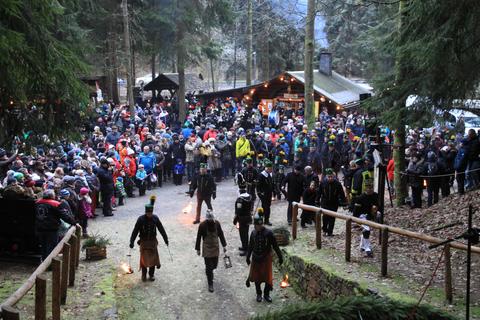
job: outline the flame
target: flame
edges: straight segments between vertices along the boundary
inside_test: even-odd
[[[423,186],[426,187],[427,187],[427,180],[423,180]]]
[[[183,211],[184,214],[188,214],[191,213],[192,209],[192,201],[190,201],[187,206],[184,207],[182,211]]]
[[[289,287],[290,285],[288,281],[288,274],[285,274],[284,278],[283,279],[280,284],[280,287],[283,288]]]
[[[240,228],[239,223],[240,222],[237,222],[236,227],[238,230]]]
[[[132,268],[126,263],[122,263],[120,267],[126,274],[132,274],[133,272]]]

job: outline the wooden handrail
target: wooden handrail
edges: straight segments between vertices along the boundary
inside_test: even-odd
[[[77,224],[76,226],[72,226],[67,232],[60,242],[56,246],[46,259],[44,260],[30,276],[23,285],[19,288],[3,302],[0,306],[0,312],[6,307],[11,307],[18,303],[34,285],[37,277],[44,273],[48,268],[52,262],[53,259],[59,255],[62,251],[65,243],[69,241],[72,235],[76,232],[77,228],[82,228]]]
[[[444,240],[432,236],[387,225],[382,224],[339,213],[326,209],[294,202],[292,206],[306,210],[314,212],[320,212],[327,215],[344,220],[352,219],[350,220],[358,224],[367,225],[373,228],[381,230],[386,228],[390,233],[394,233],[400,235],[424,241],[434,244],[444,242]],[[467,246],[464,244],[457,241],[450,242],[450,247],[461,250],[467,250]],[[480,247],[472,246],[472,253],[480,254]],[[296,229],[294,233],[292,229],[292,235],[296,234]],[[292,226],[293,229],[293,223]]]

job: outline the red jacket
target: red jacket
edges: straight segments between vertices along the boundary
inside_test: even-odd
[[[387,166],[387,176],[389,181],[393,181],[394,179],[394,169],[395,165],[394,164],[394,160],[392,159],[390,159]]]

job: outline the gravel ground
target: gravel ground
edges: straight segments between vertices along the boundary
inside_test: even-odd
[[[194,247],[198,225],[193,225],[196,198],[191,199],[185,194],[188,185],[174,186],[170,184],[147,192],[147,196],[127,200],[127,205],[118,208],[114,217],[105,218],[101,216],[90,222],[89,232],[107,235],[112,243],[108,248],[108,259],[95,262],[85,262],[83,251],[75,288],[69,290],[67,305],[62,312],[65,319],[245,319],[257,314],[262,314],[301,300],[290,288],[280,290],[279,285],[282,275],[274,273],[273,304],[255,302],[255,288],[246,288],[245,284],[248,268],[243,257],[239,257],[237,249],[240,243],[237,229],[232,224],[234,204],[237,189],[231,179],[218,184],[217,199],[213,201],[214,211],[223,228],[228,245],[228,254],[232,259],[233,267],[226,270],[221,259],[215,274],[214,293],[208,293],[203,258],[197,256]],[[168,234],[173,262],[159,235],[159,249],[162,268],[156,271],[156,281],[143,283],[138,268],[139,251],[137,246],[131,251],[128,246],[130,235],[137,217],[144,213],[144,206],[149,200],[150,195],[157,195],[155,212],[160,218]],[[419,298],[421,289],[427,283],[438,258],[436,250],[431,251],[417,241],[412,241],[391,235],[389,253],[389,278],[402,279],[412,286],[410,293]],[[5,298],[17,288],[33,269],[29,267],[18,268],[11,264],[0,264],[0,298]],[[376,231],[372,237],[375,255],[373,259],[364,258],[357,249],[359,233],[355,231],[352,246],[352,263],[346,265],[350,272],[378,271],[380,257]],[[452,259],[456,302],[461,304],[464,256],[454,250]],[[334,238],[323,238],[323,248],[335,248],[341,257],[344,249],[344,223],[337,219]],[[276,226],[286,226],[286,201],[273,201],[271,222]],[[33,290],[19,307],[22,311],[22,318],[31,318]],[[306,230],[299,229],[299,238],[307,237],[311,247],[311,254],[315,254],[314,239],[314,227]],[[441,265],[432,284],[441,295],[443,281],[443,265]],[[134,274],[128,275],[120,269],[120,264],[129,262],[127,255],[131,252]],[[477,305],[478,289],[477,282],[478,268],[474,268],[473,304]],[[332,255],[331,264],[343,263],[337,259]],[[397,289],[393,283],[388,286],[393,290]],[[478,257],[474,257],[474,263],[478,266]],[[416,212],[415,220],[422,220]],[[184,211],[190,204],[191,208],[189,212]],[[207,210],[204,204],[202,215]],[[397,219],[396,224],[401,224]]]
[[[232,224],[236,189],[231,179],[218,184],[217,198],[213,202],[214,211],[223,228],[227,242],[227,254],[231,256],[233,267],[226,270],[221,259],[218,268],[215,272],[214,293],[208,293],[203,257],[198,257],[194,248],[198,225],[192,225],[196,203],[186,195],[187,185],[177,186],[168,185],[162,188],[149,191],[145,197],[129,199],[127,205],[119,208],[111,218],[100,217],[90,223],[90,232],[105,234],[111,238],[112,244],[108,249],[109,257],[115,266],[128,261],[130,235],[137,217],[144,213],[144,206],[149,200],[150,195],[157,195],[155,213],[159,216],[169,237],[170,246],[173,262],[159,234],[159,250],[162,267],[156,271],[156,281],[143,283],[140,279],[140,273],[138,269],[139,250],[137,245],[132,251],[132,263],[135,273],[128,275],[116,268],[115,292],[119,319],[245,319],[253,315],[267,312],[299,300],[292,289],[279,289],[281,275],[274,274],[273,304],[256,303],[254,287],[248,288],[244,284],[249,271],[244,258],[237,255],[240,242],[237,229]],[[277,224],[286,219],[286,201],[281,201],[273,205],[273,223]],[[191,203],[191,211],[186,213],[184,209]],[[202,215],[207,211],[204,204]]]

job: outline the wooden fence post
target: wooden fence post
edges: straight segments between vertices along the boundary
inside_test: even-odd
[[[69,271],[69,286],[74,286],[75,278],[76,261],[77,243],[77,239],[76,235],[72,235],[70,239],[71,250],[70,254]]]
[[[351,219],[347,219],[346,221],[345,240],[345,258],[346,262],[350,262],[351,260],[351,244],[352,236],[351,232],[352,228],[352,221]]]
[[[322,213],[320,209],[318,212],[317,210],[315,217],[316,235],[316,243],[317,249],[321,249],[322,243]]]
[[[298,205],[296,202],[293,204],[292,213],[292,237],[294,241],[297,237],[297,225],[298,209]]]
[[[47,287],[47,280],[45,275],[41,274],[36,277],[35,284],[35,320],[44,320],[46,319]]]
[[[445,266],[445,292],[446,300],[451,304],[453,300],[453,294],[452,279],[451,260],[451,256],[450,245],[447,243],[444,248]]]
[[[61,316],[60,311],[61,279],[61,261],[58,257],[52,258],[52,320],[60,320]]]
[[[16,308],[8,306],[3,306],[2,309],[2,319],[7,320],[19,320],[20,318],[20,314],[18,310]]]
[[[388,228],[386,228],[386,227],[381,230],[382,234],[381,240],[381,274],[384,278],[385,277],[387,276],[388,264]]]
[[[80,253],[81,245],[82,231],[81,227],[77,225],[76,228],[75,234],[77,238],[77,243],[75,255],[75,266],[77,269],[79,265]]]
[[[68,281],[69,271],[70,257],[71,247],[68,243],[64,243],[62,253],[62,266],[61,287],[61,304],[65,304],[66,303],[67,291]]]

